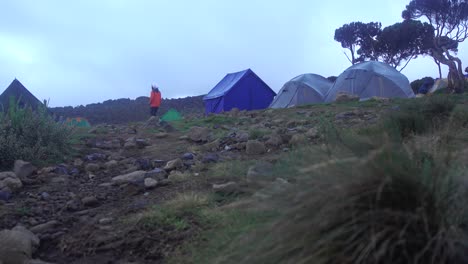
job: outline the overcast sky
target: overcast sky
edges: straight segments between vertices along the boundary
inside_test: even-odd
[[[278,91],[285,82],[302,73],[316,73],[325,76],[338,75],[350,66],[339,43],[333,39],[335,29],[346,23],[357,21],[367,22],[380,21],[384,27],[401,21],[401,12],[410,0],[356,0],[352,1],[270,0],[83,0],[74,1],[53,0],[1,0],[0,13],[0,90],[5,89],[15,77],[40,99],[50,99],[51,106],[84,105],[112,99],[148,96],[152,82],[159,85],[165,98],[175,98],[205,94],[223,78],[225,74],[250,68],[260,76],[273,90]],[[424,76],[437,77],[437,67],[430,58],[422,58],[412,62],[403,72],[411,81]],[[460,46],[459,58],[467,58],[468,47],[466,43]]]

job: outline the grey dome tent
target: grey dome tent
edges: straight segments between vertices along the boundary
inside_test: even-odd
[[[294,78],[286,83],[280,90],[270,106],[270,108],[285,108],[297,106],[307,104],[322,103],[324,100],[326,95],[330,89],[334,84],[324,77],[316,74],[303,74]]]
[[[415,97],[414,93],[411,88],[409,81],[405,76],[392,67],[384,63],[375,61],[367,61],[352,66],[345,70],[338,78],[326,97],[324,102],[331,102],[335,100],[338,93],[342,92],[359,96],[361,100],[368,99],[372,97],[399,98],[411,98]]]

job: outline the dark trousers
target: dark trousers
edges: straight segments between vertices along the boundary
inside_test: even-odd
[[[151,111],[150,112],[151,116],[156,116],[156,115],[158,111],[159,107],[151,107]]]

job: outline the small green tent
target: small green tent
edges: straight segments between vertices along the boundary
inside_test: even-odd
[[[91,126],[88,120],[84,118],[80,117],[77,117],[73,118],[67,118],[64,123],[65,125],[77,127],[89,127]]]
[[[165,122],[181,120],[182,119],[182,115],[176,110],[175,109],[171,109],[167,111],[161,118],[162,121],[167,121]]]

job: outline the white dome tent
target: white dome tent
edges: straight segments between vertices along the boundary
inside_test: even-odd
[[[297,106],[306,104],[323,103],[325,96],[328,92],[331,87],[334,84],[324,77],[316,74],[303,74],[294,78],[286,83],[281,89],[271,104],[269,108],[285,108]]]
[[[325,102],[331,102],[335,100],[338,93],[345,93],[359,96],[362,101],[373,97],[396,98],[411,98],[415,97],[414,93],[411,88],[410,83],[406,76],[402,74],[392,67],[384,63],[375,61],[367,61],[352,66],[345,70],[337,79],[327,95],[326,94]]]

